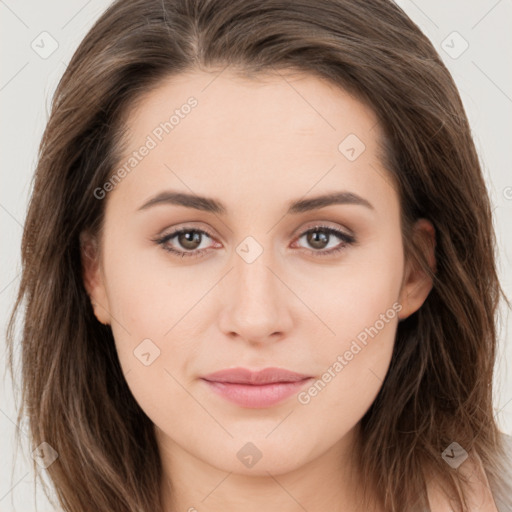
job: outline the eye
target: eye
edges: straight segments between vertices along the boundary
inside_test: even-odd
[[[307,245],[308,244],[315,249],[313,250],[305,248],[309,254],[316,256],[329,256],[337,253],[343,250],[348,246],[355,243],[356,240],[354,236],[337,229],[327,226],[318,225],[306,231],[299,236],[298,241],[305,237]],[[337,238],[342,242],[335,243],[333,247],[331,242],[333,237]],[[330,248],[326,249],[330,244],[331,244]]]
[[[212,235],[201,229],[183,228],[157,238],[153,240],[157,244],[161,245],[163,249],[179,257],[198,257],[209,250],[210,246],[201,247],[206,238],[213,239]],[[308,230],[301,234],[297,240],[300,240],[305,237],[307,242],[314,250],[303,247],[310,254],[317,256],[329,256],[340,252],[348,246],[356,242],[355,237],[332,227],[319,225]],[[333,237],[340,241],[333,247],[326,249],[332,241]],[[217,248],[222,246],[217,243]]]
[[[181,257],[191,257],[200,256],[208,249],[204,247],[200,249],[200,247],[205,237],[212,238],[206,231],[198,229],[183,228],[156,239],[154,241],[159,244],[167,251]],[[173,242],[181,247],[182,249],[176,247],[170,242]]]

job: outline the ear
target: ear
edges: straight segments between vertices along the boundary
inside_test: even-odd
[[[426,274],[420,266],[418,261],[409,259],[405,262],[405,271],[399,298],[399,303],[403,306],[398,317],[401,321],[406,318],[418,310],[423,304],[431,290],[433,285],[432,279]],[[436,236],[435,229],[429,220],[424,219],[419,219],[413,227],[413,231],[412,235],[416,245],[422,250],[425,259],[434,273],[436,272],[435,248],[436,244]]]
[[[80,249],[82,269],[82,277],[84,285],[93,307],[95,315],[99,322],[105,325],[110,325],[110,318],[108,301],[100,259],[99,245],[97,239],[88,232],[82,232],[80,235]]]

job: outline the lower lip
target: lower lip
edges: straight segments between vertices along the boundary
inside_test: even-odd
[[[279,403],[298,392],[312,378],[308,378],[303,380],[294,382],[282,382],[263,385],[256,385],[229,383],[204,380],[214,392],[222,396],[226,399],[240,406],[250,408],[263,408],[270,407]]]

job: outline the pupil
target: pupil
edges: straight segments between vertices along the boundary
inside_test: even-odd
[[[179,241],[182,246],[188,249],[194,250],[200,243],[201,233],[193,231],[188,232],[182,233],[179,237]]]
[[[194,231],[189,231],[179,235],[179,241],[182,246],[188,249],[192,250],[196,248],[200,243],[201,233]],[[322,231],[316,231],[308,234],[308,241],[313,247],[322,249],[328,242],[328,234]]]
[[[327,243],[328,241],[328,234],[324,232],[320,231],[316,231],[311,233],[308,235],[308,241],[313,247],[322,249]]]

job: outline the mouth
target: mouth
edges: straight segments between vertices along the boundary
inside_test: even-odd
[[[211,390],[225,399],[242,407],[251,408],[265,408],[277,405],[296,393],[314,378],[310,376],[278,368],[269,368],[259,371],[253,371],[243,368],[235,368],[213,373],[201,378]]]

